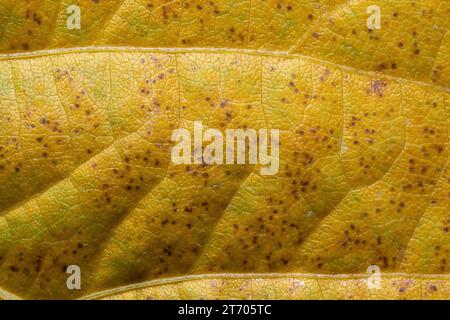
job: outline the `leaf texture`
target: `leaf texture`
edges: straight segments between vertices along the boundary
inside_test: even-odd
[[[369,32],[365,26],[367,1],[311,1],[284,3],[273,1],[155,2],[131,1],[80,1],[85,26],[75,34],[66,29],[66,1],[39,1],[28,3],[0,1],[0,153],[0,285],[3,298],[291,298],[411,298],[449,298],[450,216],[448,49],[448,5],[446,1],[399,2],[387,1],[381,5],[385,27]],[[172,130],[182,127],[191,131],[195,120],[210,128],[280,129],[280,170],[275,176],[261,176],[258,165],[174,165],[170,158]],[[67,290],[67,265],[80,265],[83,277],[81,290]],[[371,265],[380,265],[383,280],[381,289],[368,289],[366,269]]]

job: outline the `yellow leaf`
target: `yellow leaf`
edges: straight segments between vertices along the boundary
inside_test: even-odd
[[[0,297],[5,298],[122,298],[379,299],[449,298],[450,225],[449,118],[449,2],[432,0],[417,2],[380,1],[381,29],[368,31],[366,22],[371,1],[213,1],[194,3],[187,1],[80,1],[81,29],[67,29],[67,8],[73,1],[34,1],[30,3],[0,0],[0,230]],[[200,120],[205,129],[276,129],[280,131],[279,171],[274,175],[261,174],[261,164],[176,164],[171,157],[174,130],[185,128],[189,133]],[[67,286],[70,265],[81,269],[81,290],[72,290]],[[372,288],[368,281],[371,265],[381,270],[380,287]]]

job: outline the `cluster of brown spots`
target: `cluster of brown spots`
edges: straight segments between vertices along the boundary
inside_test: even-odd
[[[31,20],[31,22],[41,26],[42,23],[42,18],[38,13],[34,12],[33,13],[30,9],[26,9],[25,16],[26,20]],[[18,43],[11,43],[10,45],[10,49],[13,50],[17,50],[15,49],[22,50],[30,50],[30,40],[26,40],[26,41]],[[32,39],[33,37],[33,31],[29,28],[24,34],[29,38],[27,39]]]
[[[20,272],[25,275],[29,276],[32,270],[27,266],[30,261],[33,265],[33,269],[36,273],[40,272],[42,265],[42,256],[38,255],[34,257],[27,257],[27,260],[24,252],[20,251],[17,254],[16,263],[12,264],[8,266],[8,270],[13,273],[17,273]],[[4,258],[0,257],[0,261]]]
[[[370,40],[375,40],[375,41],[379,40],[379,37],[377,36],[371,35],[372,31],[372,29],[368,29],[369,37]]]
[[[359,229],[353,224],[349,224],[349,228],[345,229],[343,233],[344,235],[344,239],[341,243],[341,247],[351,248],[354,246],[365,245],[368,241],[364,239],[361,239],[361,233]]]
[[[52,121],[44,117],[42,117],[39,122],[40,124],[53,132],[55,132],[62,133],[63,131],[59,122],[57,121]]]
[[[434,255],[438,263],[437,264],[438,268],[440,272],[444,272],[446,270],[447,266],[447,260],[446,260],[449,254],[449,249],[442,248],[440,245],[436,245],[434,248]],[[447,220],[443,222],[445,223],[449,223],[450,221],[450,220]],[[448,232],[448,228],[447,227],[447,231],[443,231],[447,233]]]
[[[397,212],[400,213],[406,206],[404,202],[403,201],[399,201],[397,209]]]
[[[315,191],[317,189],[317,185],[313,184],[311,185],[309,181],[304,178],[300,181],[300,183],[301,189],[299,190],[304,193],[308,191],[308,190]]]
[[[412,35],[414,39],[415,39],[413,43],[413,51],[414,55],[419,55],[420,53],[420,49],[418,47],[418,43],[416,39],[418,34],[417,33],[414,29],[412,32]]]
[[[318,143],[322,142],[324,146],[326,144],[327,144],[327,148],[330,149],[332,148],[332,145],[328,143],[334,132],[334,130],[330,131],[330,130],[326,131],[324,130],[318,125],[319,126],[312,127],[305,131],[304,129],[300,129],[295,132],[301,136],[304,136],[305,134],[311,136],[306,139],[313,140]]]
[[[443,221],[444,226],[443,226],[442,230],[444,233],[448,233],[449,231],[449,229],[450,219],[447,219]]]
[[[415,188],[419,189],[420,193],[424,194],[425,192],[424,184],[423,181],[419,180],[414,183],[409,183],[402,185],[402,191],[407,192],[412,192]]]
[[[351,120],[350,126],[353,127],[354,127],[358,124],[357,123],[361,121],[361,118],[355,117],[357,116],[353,116],[352,115]]]
[[[208,4],[214,15],[219,15],[221,12],[218,6],[212,1],[208,1]]]
[[[148,95],[146,96],[150,95],[151,92],[149,88],[148,87],[144,87],[140,89],[139,92],[143,95]]]
[[[173,242],[164,244],[155,255],[159,258],[159,265],[154,268],[153,275],[155,276],[159,276],[170,273],[172,266],[176,265],[177,270],[183,269],[187,269],[191,266],[192,260],[198,253],[198,249],[197,245],[191,246],[185,243],[181,246]],[[169,226],[174,224],[165,220],[165,225]]]
[[[179,16],[178,12],[171,7],[166,5],[164,5],[161,7],[162,13],[163,23],[168,23],[170,19],[175,20],[176,20],[180,17]],[[151,10],[152,10],[153,7],[147,7]],[[171,18],[170,16],[171,14]]]
[[[380,71],[387,69],[388,65],[384,62],[382,63],[381,63],[377,66],[377,70]]]
[[[441,272],[444,272],[446,270],[447,266],[447,260],[444,258],[443,257],[440,261],[440,268]]]
[[[74,80],[72,76],[69,71],[68,69],[64,70],[64,71],[59,68],[58,68],[55,70],[56,74],[56,81],[59,81],[66,80],[70,82],[71,82]]]
[[[314,163],[315,159],[313,155],[307,152],[302,152],[302,157],[300,164],[306,167],[312,165]]]
[[[245,40],[245,38],[244,33],[240,32],[237,32],[235,28],[234,27],[230,27],[227,32],[227,38],[232,42],[239,42],[243,43]]]
[[[374,135],[376,132],[376,130],[374,129],[365,128],[364,130],[365,134],[370,135]],[[373,144],[375,140],[373,139],[375,138],[369,137],[366,141],[368,142],[366,143]]]
[[[436,144],[431,147],[437,152],[435,153],[440,154],[444,152],[445,150],[445,146],[443,145],[438,145]]]
[[[6,149],[5,147],[0,145],[0,159],[5,159],[6,153]],[[0,165],[0,172],[5,169],[4,165]]]
[[[10,266],[9,267],[10,271],[14,272],[18,272],[20,269],[13,265],[12,265]]]
[[[193,213],[194,211],[193,207],[189,206],[185,207],[183,211],[186,213]]]
[[[429,171],[430,167],[429,165],[424,165],[416,166],[415,160],[412,158],[408,160],[409,166],[409,172],[414,173],[419,173],[423,175],[427,173]]]
[[[190,45],[191,44],[191,40],[189,39],[181,39],[182,44],[186,45]]]
[[[421,155],[422,153],[423,157],[428,158],[430,157],[430,154],[428,149],[424,146],[422,146],[421,149]]]
[[[371,168],[370,163],[373,163],[375,159],[375,156],[371,156],[370,159],[368,159],[365,157],[360,157],[359,160],[359,165],[362,169],[363,167],[363,174],[367,174],[368,172],[367,170]]]
[[[128,179],[128,183],[125,185],[125,189],[128,191],[134,191],[132,190],[139,191],[140,189],[143,181],[143,177],[141,175],[140,179],[130,178]]]
[[[434,83],[438,81],[442,74],[443,66],[440,64],[438,64],[433,68],[432,73],[432,80]]]
[[[291,82],[290,80],[288,84],[291,89],[292,87],[292,89],[295,94],[297,94],[299,93],[299,89],[297,88],[295,83],[293,79]]]
[[[427,288],[429,288],[427,289],[434,292],[438,291],[438,289],[436,285],[432,284],[428,284]]]
[[[243,222],[232,224],[233,232],[237,234],[237,240],[232,243],[225,246],[224,251],[227,261],[242,261],[239,270],[252,271],[257,270],[261,265],[256,264],[254,259],[250,260],[242,257],[246,257],[259,256],[264,257],[266,266],[269,270],[279,270],[289,266],[291,259],[286,252],[290,247],[299,245],[303,240],[303,238],[298,221],[298,217],[288,217],[287,210],[290,206],[290,202],[281,199],[277,199],[277,195],[271,195],[266,199],[268,210],[272,213],[267,216],[260,216],[248,221],[244,224]],[[292,237],[284,237],[280,238],[280,235],[290,234]],[[274,245],[266,246],[267,241]],[[226,261],[221,264],[226,265]]]
[[[318,256],[319,257],[312,258],[310,259],[311,263],[315,264],[318,269],[319,267],[319,269],[323,267],[323,264],[322,257]]]
[[[382,263],[382,267],[384,268],[388,268],[390,266],[389,262],[389,258],[387,256],[381,255],[383,256],[378,256],[377,258],[378,264],[381,263]],[[392,259],[394,263],[396,259],[396,258],[394,256]]]
[[[39,25],[41,25],[42,21],[42,17],[36,12],[32,12],[31,10],[27,9],[25,15],[26,19],[30,19],[35,23]]]

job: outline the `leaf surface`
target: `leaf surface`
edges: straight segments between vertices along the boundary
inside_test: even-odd
[[[310,1],[288,3],[249,1],[182,2],[80,1],[85,27],[75,33],[66,29],[66,1],[42,1],[27,5],[14,1],[0,1],[0,102],[0,284],[4,298],[285,298],[448,298],[450,204],[448,54],[448,5],[447,1],[391,2],[381,5],[385,27],[368,33],[366,23],[368,1]],[[170,158],[172,130],[182,127],[192,131],[194,121],[201,121],[206,128],[280,129],[280,171],[274,176],[260,175],[259,165],[174,165]],[[82,290],[67,290],[67,266],[75,264],[82,268]],[[368,289],[366,269],[372,264],[382,268],[382,288]]]

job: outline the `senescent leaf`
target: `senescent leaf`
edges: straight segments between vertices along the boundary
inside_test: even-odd
[[[0,1],[0,47],[3,52],[0,58],[0,280],[4,298],[286,298],[448,298],[450,178],[448,169],[449,127],[448,58],[448,6],[445,0],[380,4],[384,28],[367,31],[367,1],[309,1],[288,3],[251,1],[177,2],[124,1],[80,1],[82,28],[75,31],[66,29],[67,1],[37,1],[30,4]],[[195,121],[225,133],[226,128],[280,129],[279,171],[274,175],[261,174],[261,164],[175,164],[171,159],[172,133],[180,127],[192,132]],[[70,264],[82,268],[82,290],[69,290],[66,281]],[[377,290],[367,286],[367,267],[376,265],[381,269],[382,285]]]

